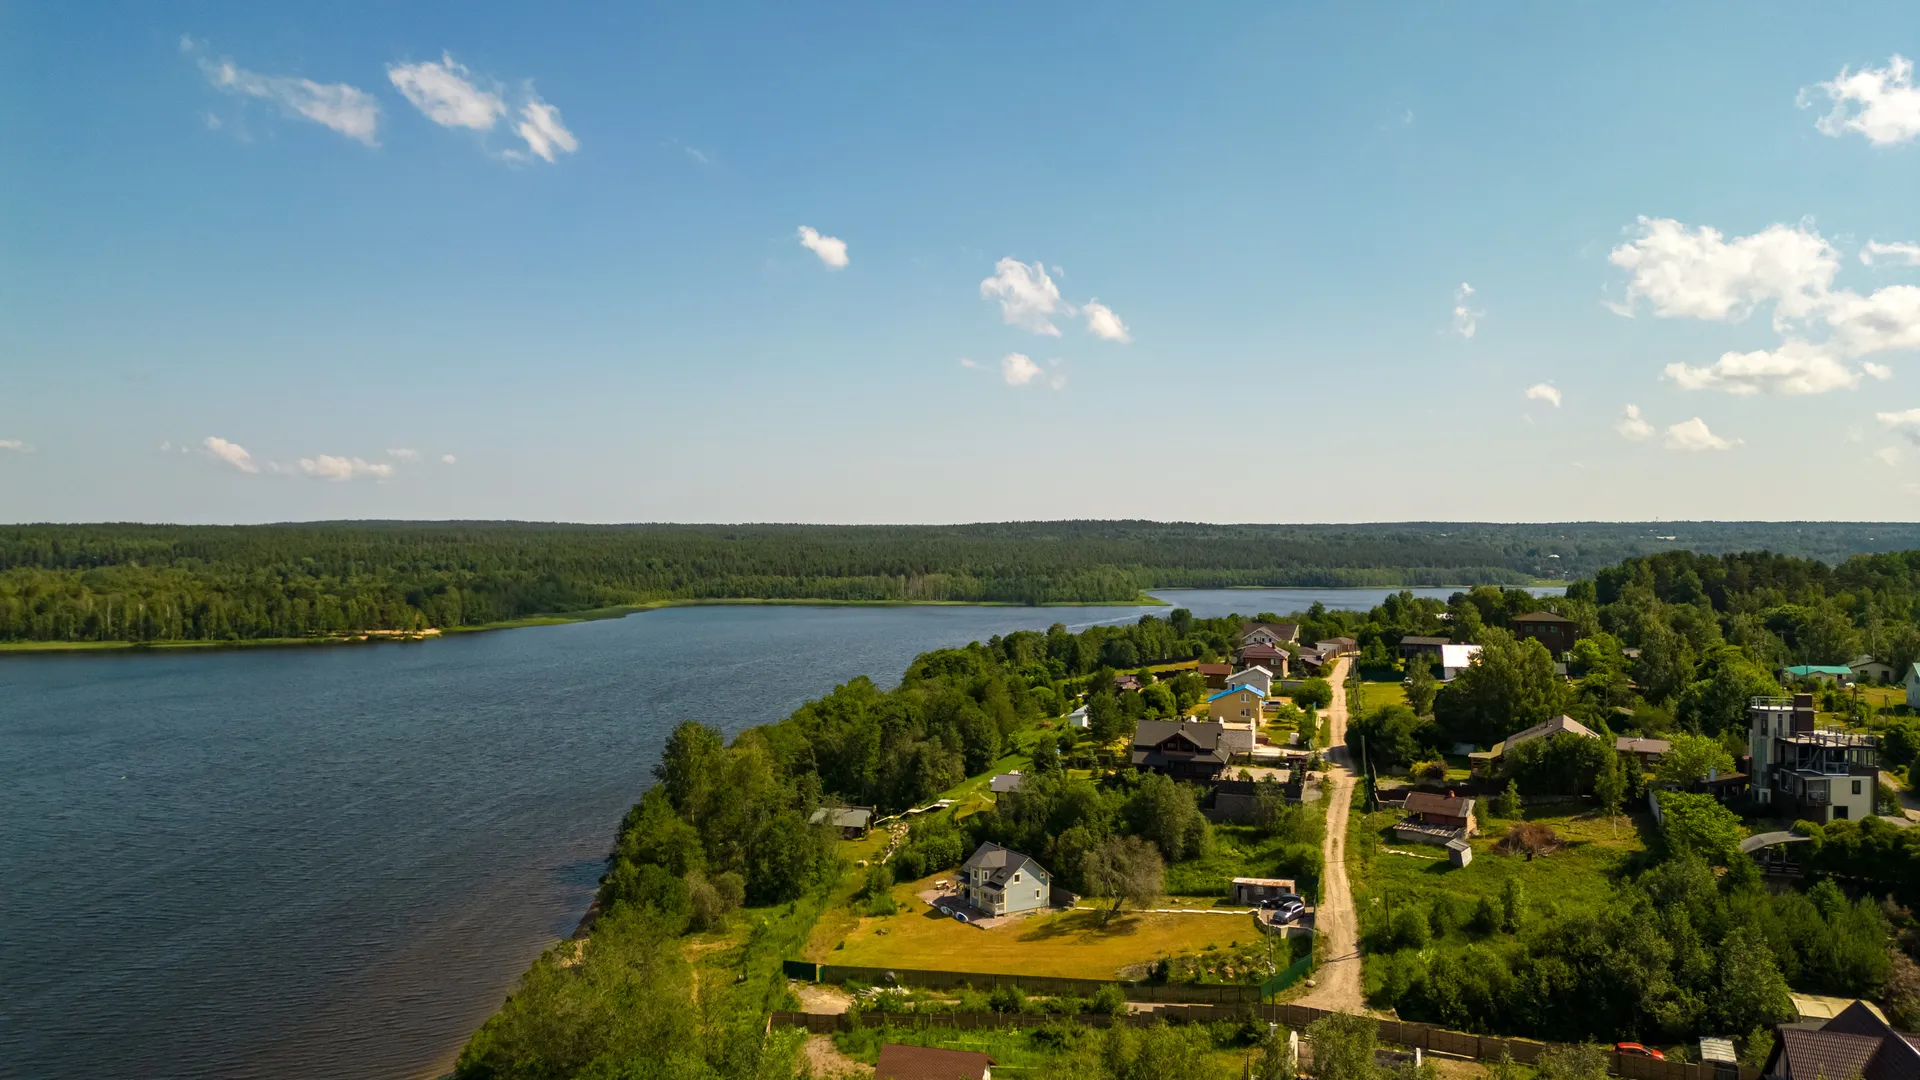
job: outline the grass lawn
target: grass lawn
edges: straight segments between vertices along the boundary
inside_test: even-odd
[[[1252,915],[1124,913],[1102,926],[1100,911],[1043,912],[986,931],[942,916],[914,895],[936,879],[930,878],[894,887],[901,911],[892,917],[852,919],[842,946],[817,955],[810,946],[808,958],[844,965],[983,972],[1112,980],[1123,967],[1172,955],[1201,952],[1209,945],[1225,948],[1259,939]]]
[[[1526,815],[1529,821],[1551,827],[1568,845],[1558,853],[1529,860],[1496,852],[1495,845],[1508,829],[1507,821],[1483,822],[1484,834],[1473,838],[1474,859],[1466,868],[1451,868],[1442,847],[1403,843],[1384,831],[1400,817],[1396,812],[1356,813],[1351,820],[1349,864],[1356,904],[1363,927],[1393,906],[1410,903],[1429,907],[1438,895],[1450,896],[1468,910],[1484,896],[1497,901],[1507,880],[1518,878],[1536,919],[1601,904],[1628,861],[1643,851],[1654,827],[1648,814],[1622,815],[1616,831],[1605,817],[1565,814],[1564,808],[1552,807]],[[1390,854],[1388,848],[1413,854]]]
[[[1236,907],[1228,901],[1229,885],[1233,877],[1278,877],[1295,879],[1306,897],[1316,896],[1317,876],[1312,870],[1283,863],[1288,847],[1283,841],[1266,838],[1254,827],[1223,824],[1214,826],[1215,848],[1208,857],[1169,865],[1164,885],[1170,897],[1201,898],[1218,906]],[[1307,813],[1324,815],[1324,800],[1306,804]],[[1317,846],[1317,839],[1309,839],[1307,843]]]
[[[1358,684],[1363,712],[1369,712],[1381,706],[1394,704],[1401,705],[1407,704],[1404,686],[1398,681],[1392,682],[1362,682]]]
[[[1056,1045],[1048,1033],[1003,1029],[959,1030],[903,1027],[862,1028],[833,1035],[834,1045],[846,1056],[870,1065],[877,1062],[880,1045],[892,1043],[985,1053],[993,1058],[992,1074],[1011,1078],[1056,1075],[1073,1052],[1068,1048]],[[1222,1048],[1217,1045],[1205,1058],[1206,1071],[1181,1080],[1226,1080],[1240,1076],[1247,1051],[1242,1048]],[[1076,1038],[1091,1040],[1103,1037],[1097,1029],[1069,1029]]]

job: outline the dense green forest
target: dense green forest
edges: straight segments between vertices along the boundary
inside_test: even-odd
[[[1920,547],[1920,525],[1859,523],[1217,525],[1182,523],[1070,521],[942,526],[667,525],[598,526],[487,522],[355,522],[257,526],[31,525],[0,527],[0,641],[213,641],[331,636],[366,631],[478,626],[533,616],[659,602],[733,599],[1043,603],[1127,602],[1154,588],[1257,586],[1511,585],[1582,577],[1625,559],[1681,546],[1708,553],[1762,549],[1832,563],[1863,553]]]

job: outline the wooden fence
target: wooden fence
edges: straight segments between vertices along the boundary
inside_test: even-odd
[[[1172,1023],[1199,1023],[1256,1018],[1302,1031],[1331,1012],[1301,1005],[1253,1003],[1222,1007],[1203,1005],[1172,1005],[1111,1017],[1101,1014],[1080,1014],[1072,1017],[1036,1013],[924,1012],[872,1014],[814,1014],[786,1011],[771,1014],[773,1026],[804,1028],[815,1035],[851,1030],[857,1025],[960,1029],[1030,1028],[1063,1021],[1102,1028],[1121,1023],[1140,1028],[1161,1021]],[[1382,1044],[1477,1060],[1497,1060],[1504,1054],[1521,1064],[1534,1064],[1548,1044],[1525,1040],[1463,1033],[1412,1022],[1378,1021],[1377,1037]],[[1759,1080],[1759,1069],[1725,1064],[1686,1064],[1615,1054],[1609,1055],[1611,1072],[1628,1080]]]

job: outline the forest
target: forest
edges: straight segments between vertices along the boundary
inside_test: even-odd
[[[1229,525],[1132,521],[1068,521],[943,526],[679,525],[572,525],[502,522],[349,522],[245,526],[21,525],[0,527],[0,642],[125,642],[278,640],[481,626],[525,618],[667,602],[800,599],[875,602],[1116,603],[1139,601],[1144,590],[1178,587],[1504,585],[1582,578],[1627,559],[1681,546],[1707,554],[1762,549],[1844,567],[1858,554],[1920,546],[1920,526],[1870,523],[1805,523]]]

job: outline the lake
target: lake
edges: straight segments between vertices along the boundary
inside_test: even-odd
[[[0,1077],[405,1077],[438,1075],[542,947],[570,932],[588,904],[619,817],[647,785],[665,735],[679,721],[696,718],[729,732],[782,718],[800,704],[861,673],[891,686],[916,654],[1017,629],[1127,621],[1168,608],[1079,608],[727,606],[667,609],[615,620],[355,647],[0,656]],[[1374,605],[1390,590],[1171,590],[1159,595],[1202,616]]]

